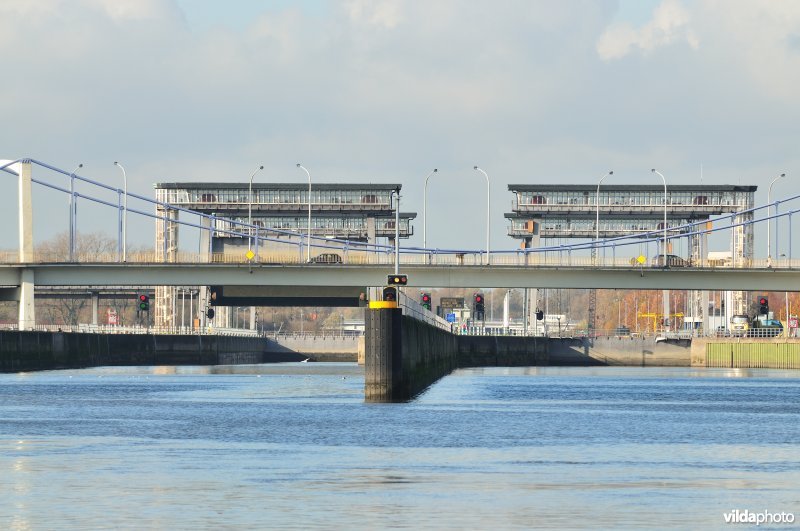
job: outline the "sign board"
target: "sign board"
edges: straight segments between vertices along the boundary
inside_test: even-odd
[[[794,329],[798,328],[798,317],[796,316],[790,316],[788,324],[789,329],[790,328],[794,328]]]
[[[464,307],[464,297],[441,297],[439,305],[443,311],[451,309],[460,308]]]
[[[447,313],[445,317],[446,321],[452,323],[456,322],[456,314],[454,313]]]
[[[110,325],[117,325],[118,323],[118,315],[116,310],[114,309],[108,309],[107,312],[107,324]]]

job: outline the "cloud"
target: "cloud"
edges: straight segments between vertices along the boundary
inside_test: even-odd
[[[403,6],[399,0],[349,0],[343,4],[346,11],[353,22],[357,24],[365,24],[377,26],[382,28],[391,29],[397,27],[403,20],[402,14]]]
[[[626,56],[636,49],[645,54],[677,42],[684,42],[694,49],[699,48],[699,40],[690,26],[690,13],[676,0],[664,0],[654,12],[652,20],[637,30],[625,23],[616,24],[604,32],[600,37],[597,43],[597,53],[604,60],[610,60],[619,59]]]
[[[241,25],[210,25],[199,31],[172,0],[53,0],[38,2],[8,0],[0,3],[0,57],[5,75],[0,91],[2,157],[31,156],[69,169],[83,161],[88,177],[115,183],[120,179],[112,160],[124,162],[132,190],[150,196],[153,181],[244,181],[256,165],[265,164],[264,179],[273,182],[304,180],[293,164],[303,161],[316,182],[401,182],[408,210],[420,210],[423,177],[435,166],[440,169],[429,190],[429,242],[442,246],[472,246],[471,234],[482,234],[483,215],[472,210],[484,204],[484,182],[472,168],[477,163],[492,176],[492,213],[509,209],[508,183],[593,183],[611,168],[617,183],[650,182],[649,168],[657,166],[675,183],[690,183],[703,162],[706,181],[721,184],[770,173],[771,167],[800,167],[795,125],[800,119],[800,102],[793,93],[800,80],[800,3],[735,1],[662,2],[643,26],[635,28],[614,23],[617,2],[593,0],[509,0],[497,3],[432,0],[428,2],[342,2],[309,11],[307,4],[287,3],[243,18]],[[503,219],[493,221],[492,241],[510,248]],[[237,9],[214,2],[185,2],[186,9]]]

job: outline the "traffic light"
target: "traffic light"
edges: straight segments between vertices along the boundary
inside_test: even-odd
[[[485,301],[484,297],[482,293],[474,293],[474,311],[476,320],[484,320],[485,310]]]
[[[397,274],[395,275],[388,275],[388,279],[387,284],[391,286],[403,286],[407,285],[407,275],[403,274]]]
[[[206,313],[206,317],[209,319],[213,319],[215,315],[215,311],[214,308],[208,308]]]
[[[395,287],[385,287],[383,290],[383,301],[390,302],[397,302],[397,291]]]
[[[431,310],[431,302],[432,302],[430,293],[422,293],[421,298],[421,303],[423,307],[429,311]]]
[[[141,294],[137,296],[139,302],[138,307],[139,311],[149,311],[149,296],[145,294]]]
[[[760,296],[758,300],[759,308],[759,314],[762,315],[766,315],[769,313],[768,298],[765,296]]]
[[[542,321],[544,318],[544,312],[541,310],[537,308],[536,313],[535,311],[536,320],[538,321]]]

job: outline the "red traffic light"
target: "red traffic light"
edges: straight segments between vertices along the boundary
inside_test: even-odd
[[[767,303],[767,299],[765,297],[761,297],[759,300],[759,304],[764,305],[768,304]]]
[[[424,294],[422,298],[423,302],[428,302],[430,301],[430,297],[426,294]]]
[[[479,303],[483,301],[483,299],[481,295],[475,295],[475,302]]]
[[[146,295],[142,294],[143,295],[139,295],[139,300],[143,302],[147,300],[149,298]]]

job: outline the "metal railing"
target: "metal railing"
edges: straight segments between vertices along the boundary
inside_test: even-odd
[[[296,252],[271,252],[260,248],[258,255],[251,260],[243,253],[215,253],[210,256],[202,253],[180,252],[174,254],[169,264],[186,265],[211,263],[218,264],[265,265],[307,265],[311,267],[333,267],[343,265],[381,265],[390,266],[394,264],[394,254],[352,251],[340,256],[342,262],[315,263],[309,264]],[[663,269],[662,265],[639,264],[634,257],[605,257],[571,256],[555,252],[492,254],[492,267],[565,267],[634,269],[643,271]],[[428,255],[404,254],[400,256],[400,264],[408,266],[477,267],[487,267],[481,254],[432,254]],[[34,252],[29,263],[40,264],[51,263],[73,263],[96,264],[116,263],[115,253],[80,253],[70,262],[60,253]],[[739,264],[736,269],[800,269],[800,258],[773,258],[770,262],[766,259],[749,259],[746,264]],[[146,264],[163,264],[155,251],[142,252],[128,252],[127,263]],[[691,270],[731,270],[732,266],[718,262],[707,262],[701,265],[670,266],[670,269]],[[0,263],[18,264],[18,253],[6,251],[0,253]]]
[[[419,302],[405,294],[402,290],[398,290],[398,305],[402,310],[404,315],[413,317],[415,319],[426,323],[437,328],[451,332],[453,331],[452,323],[449,322],[423,307]]]
[[[124,208],[125,212],[162,223],[165,234],[167,226],[182,226],[249,239],[256,254],[252,262],[278,260],[282,263],[301,263],[303,251],[310,244],[317,253],[334,251],[342,254],[343,263],[391,264],[392,246],[312,236],[309,241],[306,235],[291,231],[268,229],[218,216],[206,214],[132,193],[124,193],[125,197],[142,203],[155,212],[133,207]],[[648,257],[659,253],[658,246],[663,237],[663,231],[656,230],[633,236],[624,236],[571,244],[521,250],[517,249],[492,251],[492,265],[541,266],[632,267],[630,261],[645,249]],[[667,239],[673,241],[692,236],[737,230],[748,225],[788,220],[788,238],[778,239],[778,223],[774,242],[784,242],[783,254],[776,248],[775,257],[771,261],[736,255],[730,264],[717,264],[714,269],[741,268],[795,268],[799,266],[792,256],[792,220],[800,211],[796,209],[772,214],[770,208],[778,212],[781,205],[799,199],[799,194],[773,203],[731,213],[714,219],[715,228],[709,228],[705,220],[668,229]],[[123,190],[107,185],[32,159],[20,159],[0,166],[0,170],[16,175],[9,167],[21,162],[32,164],[68,178],[71,184],[61,185],[32,178],[33,183],[67,194],[75,201],[80,200],[108,207],[121,219]],[[402,264],[421,264],[467,266],[485,264],[486,250],[464,249],[425,249],[417,247],[402,248]],[[125,260],[143,263],[168,262],[201,263],[209,261],[208,253],[198,253],[189,260],[190,253],[176,253],[168,248],[166,235],[160,255],[140,252],[138,257],[128,256]],[[75,258],[80,262],[120,262],[119,249],[116,253]],[[262,256],[262,247],[292,246],[295,250],[280,257]],[[64,257],[46,257],[36,253],[31,257],[25,257],[24,262],[66,262]],[[73,185],[77,181],[93,187],[97,195],[76,192]],[[232,263],[248,263],[246,257],[235,256],[211,259]],[[2,263],[20,262],[18,253],[3,253]],[[229,222],[236,230],[222,230],[217,225],[218,221]],[[579,255],[589,253],[593,248],[598,256],[594,260]],[[765,210],[767,214],[758,219],[747,219]],[[178,219],[175,213],[184,213],[188,219]],[[704,259],[696,267],[710,267]],[[112,200],[100,197],[111,194]]]

